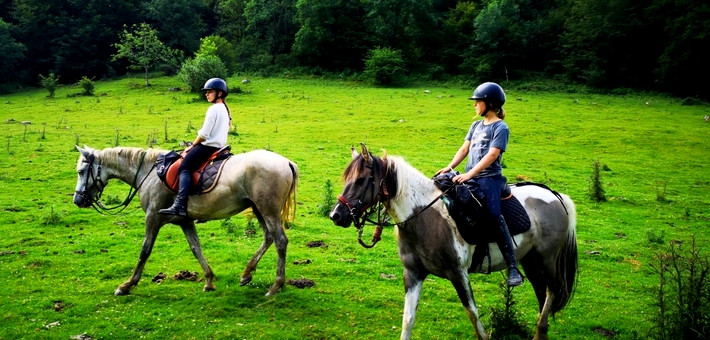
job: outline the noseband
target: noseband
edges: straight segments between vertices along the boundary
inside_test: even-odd
[[[102,168],[100,164],[96,166],[96,174],[94,171],[95,155],[90,154],[88,158],[85,157],[82,161],[84,163],[88,163],[88,169],[86,173],[86,177],[84,180],[84,190],[80,191],[75,191],[75,194],[79,195],[82,199],[91,202],[93,205],[99,201],[105,187],[105,183],[101,179],[101,174]],[[98,190],[97,196],[92,196],[90,193],[92,189]],[[90,178],[92,181],[91,187],[89,187],[88,182]]]

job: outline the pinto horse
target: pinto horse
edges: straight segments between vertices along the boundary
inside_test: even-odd
[[[203,291],[215,290],[213,272],[203,256],[194,221],[224,219],[251,207],[264,233],[264,240],[243,271],[240,282],[242,286],[252,281],[252,274],[261,258],[270,246],[275,243],[278,256],[278,261],[275,281],[268,291],[267,296],[277,293],[285,281],[285,265],[288,240],[283,227],[284,223],[292,220],[295,215],[296,193],[299,175],[298,166],[282,156],[262,149],[235,155],[227,159],[219,180],[214,189],[208,193],[190,196],[188,203],[188,217],[158,214],[159,210],[172,204],[175,194],[164,186],[154,170],[158,155],[167,151],[162,150],[119,147],[96,150],[87,147],[83,148],[77,147],[80,152],[77,166],[78,178],[73,202],[80,207],[101,206],[100,197],[109,180],[118,179],[130,185],[131,190],[140,194],[140,202],[145,214],[145,235],[138,263],[131,276],[116,289],[115,295],[129,294],[131,289],[137,285],[161,227],[168,223],[180,225],[195,256],[203,269],[206,281]]]
[[[352,148],[353,159],[344,172],[345,186],[329,216],[335,224],[342,227],[349,227],[353,222],[360,231],[368,219],[368,209],[382,203],[396,225],[395,232],[397,236],[400,259],[404,266],[405,299],[402,324],[401,339],[410,339],[423,282],[430,273],[451,281],[479,339],[489,339],[482,325],[469,281],[469,273],[481,270],[476,266],[472,266],[472,256],[476,246],[465,242],[441,198],[442,193],[432,181],[399,157],[385,156],[381,158],[372,155],[363,143],[360,155]],[[577,269],[576,216],[574,204],[567,195],[554,193],[538,186],[512,186],[512,193],[521,202],[529,217],[531,224],[530,230],[514,237],[516,247],[515,252],[536,295],[539,305],[539,311],[535,339],[547,339],[548,318],[566,306],[572,296]],[[490,267],[484,266],[483,270],[502,271],[506,266],[496,243],[490,243]]]

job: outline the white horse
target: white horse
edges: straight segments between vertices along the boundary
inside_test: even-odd
[[[451,281],[480,340],[489,338],[481,323],[469,281],[469,273],[479,270],[472,267],[472,256],[476,246],[466,243],[459,232],[444,203],[439,199],[442,193],[433,182],[399,157],[377,157],[370,154],[363,144],[361,154],[352,149],[353,160],[344,172],[345,184],[344,189],[330,215],[336,226],[348,227],[353,221],[360,230],[367,218],[367,209],[382,203],[396,224],[399,253],[404,269],[405,300],[402,324],[401,339],[410,339],[423,282],[430,273]],[[513,237],[517,246],[515,252],[536,294],[539,304],[539,311],[535,339],[546,339],[549,325],[548,318],[566,306],[572,296],[577,269],[576,216],[574,204],[567,195],[554,193],[538,186],[512,186],[512,193],[521,202],[529,217],[531,224],[530,230]],[[491,266],[484,265],[483,270],[499,271],[507,268],[496,243],[489,243]]]
[[[158,155],[167,151],[162,150],[119,147],[95,150],[88,147],[83,148],[77,147],[80,152],[77,166],[78,178],[73,202],[80,207],[100,206],[99,197],[110,179],[118,179],[130,185],[140,196],[141,206],[145,213],[145,236],[137,265],[129,278],[116,289],[115,295],[129,294],[131,289],[138,284],[145,264],[150,255],[160,228],[169,222],[181,226],[195,256],[202,267],[206,280],[204,291],[215,290],[213,282],[214,274],[204,258],[193,220],[207,220],[224,219],[251,207],[264,233],[264,240],[247,265],[241,277],[241,286],[251,282],[252,274],[261,258],[270,246],[275,242],[278,255],[276,279],[266,295],[276,294],[285,282],[285,265],[288,240],[282,225],[295,217],[296,195],[299,173],[296,164],[273,152],[258,150],[235,155],[226,160],[218,183],[210,193],[190,196],[188,202],[188,218],[157,213],[161,209],[171,205],[175,194],[164,187],[154,170]]]

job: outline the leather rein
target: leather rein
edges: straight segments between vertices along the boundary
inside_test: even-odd
[[[144,151],[134,177],[133,183],[130,188],[127,196],[122,203],[112,207],[106,207],[101,201],[101,197],[105,188],[107,183],[104,183],[101,179],[101,174],[102,168],[99,163],[96,167],[96,174],[94,171],[94,165],[96,161],[96,158],[94,154],[90,154],[88,158],[86,158],[81,162],[88,163],[88,169],[84,183],[84,191],[75,191],[83,200],[88,200],[96,211],[103,214],[115,209],[121,208],[121,209],[110,214],[114,215],[120,213],[127,207],[138,192],[143,183],[147,178],[152,170],[155,168],[155,163],[151,168],[143,179],[137,184],[138,175],[143,164],[147,152]],[[89,193],[92,188],[98,190],[97,194],[93,196]],[[91,188],[87,185],[89,177],[92,181]]]
[[[429,208],[448,192],[450,188],[445,191],[434,199],[425,207],[404,221],[397,223],[389,223],[391,218],[383,207],[383,203],[387,201],[391,197],[388,187],[387,176],[390,175],[389,168],[385,162],[385,160],[381,160],[383,168],[383,175],[378,184],[379,188],[375,188],[374,165],[365,167],[371,170],[366,186],[373,186],[374,197],[371,204],[363,206],[363,201],[368,190],[364,190],[357,202],[353,206],[342,194],[338,196],[338,201],[344,204],[349,210],[350,215],[358,232],[358,241],[361,246],[368,249],[374,247],[381,239],[382,230],[384,226],[395,226],[403,228],[406,223],[410,221]],[[375,230],[370,245],[366,244],[362,239],[364,227],[368,223],[375,225]],[[396,191],[396,183],[393,183],[394,187],[390,190]],[[376,221],[370,217],[376,215]]]

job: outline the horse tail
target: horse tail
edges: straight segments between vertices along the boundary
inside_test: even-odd
[[[289,166],[291,171],[292,177],[292,181],[287,198],[282,209],[281,214],[282,223],[285,227],[286,223],[290,223],[294,221],[296,212],[297,201],[297,189],[299,177],[299,170],[296,164],[290,161],[289,162]]]
[[[550,312],[552,316],[557,312],[564,308],[569,302],[573,295],[577,279],[578,263],[577,241],[576,234],[576,210],[573,201],[566,195],[561,195],[562,199],[562,203],[566,209],[568,217],[567,237],[556,259],[557,266],[556,281],[559,285],[553,301]]]

